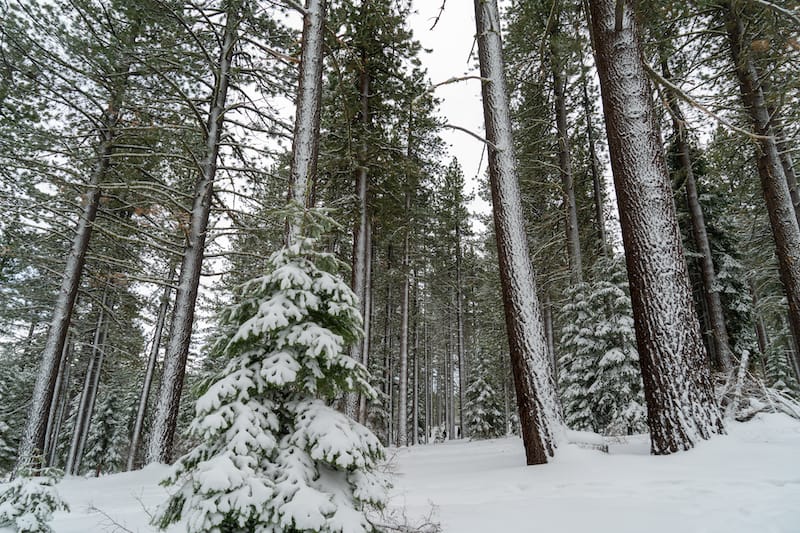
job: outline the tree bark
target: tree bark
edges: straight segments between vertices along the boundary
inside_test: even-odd
[[[582,282],[582,258],[579,234],[576,199],[567,120],[567,110],[565,97],[566,81],[561,53],[557,42],[559,31],[558,15],[556,12],[552,31],[549,39],[553,82],[554,102],[558,142],[559,171],[561,177],[565,210],[566,239],[571,283],[576,284]]]
[[[731,372],[733,368],[731,348],[720,295],[717,289],[716,271],[702,207],[700,202],[693,170],[691,155],[686,133],[685,122],[677,96],[673,91],[667,88],[676,149],[685,181],[686,196],[696,247],[701,256],[700,261],[703,291],[708,313],[708,318],[711,327],[716,359],[719,369],[726,373]],[[661,65],[665,79],[672,81],[666,58],[662,50]]]
[[[139,448],[141,442],[144,420],[158,356],[163,335],[163,331],[169,306],[171,290],[171,285],[174,279],[175,273],[175,268],[171,265],[167,284],[164,288],[157,316],[150,350],[136,414],[126,466],[126,470],[130,471],[134,469]]]
[[[545,299],[543,307],[543,318],[548,352],[554,383],[558,384],[558,363],[555,349],[552,310],[552,305],[550,300],[549,293],[545,292]]]
[[[215,84],[206,127],[205,155],[200,164],[200,173],[195,188],[187,238],[179,274],[169,341],[166,348],[163,373],[146,458],[147,463],[159,462],[170,463],[191,336],[214,184],[217,170],[217,161],[223,129],[232,60],[238,37],[241,4],[240,0],[233,0],[227,5],[225,29],[222,37],[220,54],[214,72]]]
[[[65,406],[68,401],[69,391],[69,378],[71,365],[70,362],[72,351],[72,344],[67,337],[65,341],[58,373],[57,381],[50,410],[50,416],[48,421],[46,442],[45,447],[47,466],[55,466],[55,462],[57,453],[59,436],[64,417]]]
[[[726,2],[721,6],[726,17],[728,36],[734,66],[739,83],[743,103],[749,115],[755,133],[759,135],[758,144],[758,171],[778,257],[780,277],[786,293],[789,309],[789,320],[793,334],[794,354],[800,354],[800,301],[800,227],[777,144],[775,134],[756,67],[750,54],[749,45],[741,18],[733,2]],[[796,366],[800,366],[800,361],[795,361]]]
[[[601,255],[609,255],[608,242],[605,227],[605,220],[603,206],[603,194],[602,173],[600,167],[595,145],[593,118],[593,107],[589,98],[588,85],[586,77],[585,69],[583,65],[583,54],[581,50],[580,58],[581,68],[582,101],[586,123],[586,141],[588,146],[590,162],[590,170],[592,179],[594,208],[598,235],[598,247]]]
[[[407,404],[408,364],[409,313],[410,273],[409,263],[410,249],[410,232],[407,224],[404,236],[403,247],[403,258],[402,262],[403,280],[401,303],[400,346],[399,357],[398,412],[397,443],[398,447],[406,446],[408,442],[407,427]],[[410,218],[411,193],[408,189],[405,195],[405,208],[407,222]]]
[[[414,319],[412,327],[413,343],[413,363],[412,386],[412,392],[411,396],[412,400],[411,427],[411,441],[412,445],[419,445],[419,405],[420,351],[419,325],[420,309],[418,276],[416,270],[413,272],[414,286],[412,302],[414,302]]]
[[[310,207],[312,187],[315,179],[319,148],[319,139],[322,83],[324,28],[326,0],[306,0],[302,38],[298,88],[294,129],[292,157],[290,169],[290,183],[289,198],[304,207]],[[287,243],[291,243],[303,230],[290,220]]]
[[[667,169],[650,96],[651,92],[643,65],[632,1],[590,0],[591,22],[610,152],[629,278],[638,348],[647,404],[652,454],[666,454],[691,448],[699,440],[723,431],[721,417],[714,398],[698,321],[693,304]],[[617,5],[622,8],[622,27],[615,27]]]
[[[366,262],[369,225],[368,212],[368,190],[369,186],[368,163],[368,149],[367,142],[364,138],[359,146],[357,154],[357,165],[355,183],[359,216],[353,230],[352,275],[352,288],[361,303],[362,314],[364,314],[364,303],[366,292]],[[367,64],[368,60],[366,52],[362,50],[361,57],[361,70],[358,83],[360,111],[359,118],[363,131],[361,135],[365,135],[370,123],[370,110],[369,95],[371,79]],[[364,351],[366,346],[362,343],[354,343],[351,349],[351,357],[365,365],[368,363],[368,354]],[[357,412],[360,401],[357,394],[349,393],[346,399],[346,413],[353,418],[357,418]]]
[[[373,306],[372,297],[372,259],[373,255],[372,230],[372,221],[367,217],[366,242],[365,246],[366,252],[365,264],[366,262],[364,299],[364,334],[362,348],[361,362],[366,369],[368,367],[371,339],[372,310]],[[359,394],[358,417],[358,421],[362,424],[366,424],[367,418],[367,403],[366,398],[363,394]]]
[[[425,293],[423,293],[421,310],[423,326],[423,338],[422,342],[423,346],[424,370],[424,425],[424,443],[428,445],[429,441],[432,414],[431,399],[431,380],[428,338],[428,326],[426,318],[426,302]]]
[[[455,296],[456,300],[457,352],[459,371],[459,414],[460,438],[466,438],[468,435],[468,429],[465,423],[465,397],[467,377],[467,366],[465,350],[464,318],[463,305],[464,296],[463,291],[462,256],[461,227],[460,220],[457,220],[455,231],[456,237],[456,292]]]
[[[516,379],[517,399],[527,464],[545,464],[553,455],[557,446],[556,431],[562,426],[549,365],[540,306],[538,301],[524,226],[514,152],[500,33],[500,19],[496,0],[474,0],[481,77],[485,80],[482,85],[483,104],[487,138],[490,181],[501,282],[512,366]]]
[[[109,305],[108,288],[105,288],[103,294],[95,329],[91,354],[84,381],[84,386],[80,398],[79,408],[76,415],[72,438],[65,469],[66,474],[78,475],[90,426],[97,394],[105,354],[104,343],[107,326],[106,312]]]

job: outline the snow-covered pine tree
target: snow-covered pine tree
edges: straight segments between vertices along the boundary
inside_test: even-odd
[[[572,429],[588,431],[597,431],[589,391],[596,379],[597,365],[599,357],[594,338],[594,310],[590,308],[588,298],[591,288],[587,282],[573,284],[567,291],[567,302],[562,309],[561,323],[564,324],[561,332],[559,366],[559,387],[565,423]]]
[[[789,358],[791,356],[788,351],[787,344],[792,341],[787,335],[775,339],[774,341],[770,343],[764,355],[765,361],[765,381],[767,386],[790,396],[795,397],[800,397],[800,385],[795,377]]]
[[[230,360],[221,376],[198,401],[191,430],[201,443],[178,461],[165,483],[179,488],[158,512],[154,522],[162,528],[185,517],[187,531],[208,533],[243,530],[262,533],[338,532],[361,533],[376,531],[368,516],[369,509],[384,504],[386,482],[375,466],[383,456],[382,445],[368,429],[327,405],[347,390],[374,396],[365,367],[347,355],[347,347],[359,338],[361,319],[356,296],[336,273],[339,263],[332,254],[315,251],[315,239],[297,236],[295,242],[272,255],[270,272],[242,285],[237,303],[223,313],[222,322],[238,326],[225,350]]]
[[[569,289],[569,302],[563,307],[560,366],[559,381],[566,423],[573,429],[593,431],[609,435],[623,435],[646,431],[646,412],[630,299],[627,290],[627,278],[624,267],[617,258],[600,258],[592,268],[593,281],[577,284]]]
[[[631,305],[625,268],[621,261],[611,258],[600,258],[594,266],[595,278],[589,298],[589,306],[595,313],[594,344],[599,356],[595,380],[589,391],[599,432],[608,435],[625,435],[647,431],[647,417]]]
[[[483,439],[499,437],[505,434],[504,414],[501,408],[502,399],[491,381],[491,373],[484,354],[479,354],[474,359],[471,370],[472,380],[466,392],[467,399],[466,406],[466,423],[469,429],[468,435],[474,439]]]
[[[121,408],[113,392],[108,391],[99,403],[94,421],[90,428],[87,440],[87,450],[82,462],[83,469],[96,475],[119,471],[123,465],[128,438],[127,429],[127,411]]]
[[[40,468],[32,469],[22,467],[18,472],[17,477],[8,484],[0,495],[0,527],[10,527],[18,533],[48,533],[53,530],[49,525],[53,512],[60,510],[69,511],[68,506],[63,501],[56,490],[55,486],[63,474],[61,471],[51,468]],[[37,463],[41,463],[41,459],[33,458]]]

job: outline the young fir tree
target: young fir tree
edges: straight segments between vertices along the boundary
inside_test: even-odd
[[[764,357],[765,361],[764,368],[766,385],[784,394],[794,397],[800,396],[800,386],[791,367],[790,359],[791,355],[787,349],[787,344],[791,341],[786,334],[781,337],[776,339],[768,346]]]
[[[96,475],[106,472],[114,472],[119,470],[122,466],[128,441],[128,436],[126,428],[129,414],[126,410],[121,409],[115,395],[107,392],[105,396],[96,409],[95,418],[87,436],[86,454],[82,462],[84,469]]]
[[[589,391],[593,398],[599,432],[610,435],[622,435],[645,432],[647,428],[647,417],[630,299],[626,272],[623,264],[613,259],[600,259],[594,266],[596,281],[594,282],[588,304],[599,316],[594,328],[595,345],[600,355],[597,365],[597,376]]]
[[[361,320],[356,296],[337,274],[339,263],[332,254],[315,251],[315,238],[297,236],[294,242],[271,255],[269,272],[242,285],[237,302],[222,314],[222,324],[236,327],[224,350],[230,361],[222,374],[196,404],[196,416],[190,429],[201,443],[179,460],[165,483],[179,488],[159,511],[154,522],[162,528],[185,517],[188,532],[218,532],[236,530],[277,533],[323,532],[364,533],[376,531],[367,514],[370,508],[383,505],[386,485],[382,475],[374,470],[384,453],[378,439],[366,428],[327,405],[346,390],[373,396],[366,369],[347,354],[347,347],[360,336]]]
[[[627,280],[623,265],[613,259],[600,259],[593,268],[594,281],[579,284],[570,289],[570,298],[562,313],[563,328],[561,342],[564,351],[560,359],[560,388],[566,423],[574,429],[594,431],[611,435],[623,435],[646,431],[646,414],[630,299],[627,290]]]
[[[597,361],[599,357],[594,337],[594,311],[590,308],[588,298],[590,287],[587,281],[573,285],[567,291],[567,302],[562,309],[562,321],[564,325],[561,332],[559,367],[559,387],[565,422],[571,429],[590,431],[597,430],[590,396],[588,392],[597,377]]]
[[[504,414],[501,408],[502,404],[502,398],[492,382],[493,375],[486,361],[486,354],[479,354],[474,360],[471,367],[472,381],[466,391],[467,400],[465,405],[466,417],[466,423],[470,431],[470,437],[476,439],[483,439],[499,437],[505,434]]]

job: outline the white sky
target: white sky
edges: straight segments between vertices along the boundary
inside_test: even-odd
[[[470,56],[475,30],[473,3],[462,0],[449,0],[435,28],[430,29],[441,7],[441,0],[413,0],[412,5],[416,12],[408,21],[415,37],[430,53],[423,52],[420,57],[433,84],[437,84],[451,78],[479,74],[477,66],[477,48],[471,60]],[[437,87],[435,94],[440,100],[440,113],[448,123],[465,128],[483,137],[484,130],[480,89],[480,81],[468,80]],[[446,127],[440,135],[448,145],[450,154],[458,159],[464,171],[468,186],[468,192],[476,192],[476,177],[482,176],[486,168],[486,158],[482,158],[483,144],[466,133]],[[471,210],[485,213],[490,210],[489,204],[478,199],[477,196],[470,206]]]

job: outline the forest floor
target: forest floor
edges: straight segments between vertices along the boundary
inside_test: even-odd
[[[728,424],[728,435],[702,443],[692,451],[661,457],[648,456],[648,441],[640,436],[611,446],[608,454],[571,446],[562,447],[555,462],[544,466],[525,467],[521,439],[509,438],[475,442],[459,441],[390,451],[395,478],[390,505],[404,510],[411,519],[432,513],[446,533],[594,533],[800,533],[800,423],[782,415],[763,415],[750,422]],[[165,490],[156,484],[168,472],[165,466],[155,466],[136,472],[89,479],[66,478],[58,488],[71,507],[71,513],[57,513],[52,525],[56,533],[149,532],[148,511],[165,499]],[[176,532],[183,530],[179,525],[168,530]]]

